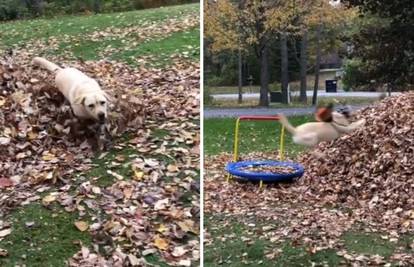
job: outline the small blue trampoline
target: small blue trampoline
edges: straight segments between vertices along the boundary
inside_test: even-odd
[[[282,125],[279,146],[279,158],[281,161],[264,160],[258,161],[239,161],[239,127],[241,121],[279,121],[280,117],[276,115],[277,116],[240,116],[236,121],[234,139],[233,161],[228,163],[225,169],[228,173],[227,178],[228,183],[232,176],[236,177],[240,180],[247,181],[259,182],[261,188],[264,182],[268,183],[283,182],[290,182],[300,178],[304,173],[304,167],[297,163],[283,161],[284,157],[284,136],[285,130]],[[289,173],[261,171],[262,172],[245,170],[245,168],[259,167],[257,166],[273,166],[290,168],[294,170]]]
[[[275,161],[245,161],[231,162],[227,164],[226,169],[230,174],[239,178],[245,180],[256,182],[265,182],[269,183],[276,182],[290,182],[301,177],[304,173],[304,167],[297,163],[293,162]],[[244,170],[242,168],[255,167],[259,166],[269,166],[288,167],[294,170],[292,173],[279,173],[259,172],[255,172]]]

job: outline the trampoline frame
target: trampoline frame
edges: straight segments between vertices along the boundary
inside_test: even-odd
[[[234,135],[233,158],[233,163],[235,163],[239,161],[239,136],[240,122],[243,121],[279,121],[279,118],[280,119],[278,115],[273,115],[275,116],[241,116],[237,118],[235,126]],[[284,157],[284,152],[285,128],[282,124],[281,128],[281,132],[279,140],[279,158],[282,162],[283,161]],[[227,183],[232,178],[232,174],[229,172],[227,176]],[[260,185],[260,189],[263,185],[263,179],[260,179]],[[254,180],[259,180],[259,179],[251,179]],[[226,169],[227,171],[227,166]]]

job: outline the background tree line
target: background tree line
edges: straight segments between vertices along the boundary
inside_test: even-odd
[[[403,90],[411,88],[413,84],[414,52],[414,22],[414,0],[381,1],[373,0],[347,0],[343,1],[311,0],[258,1],[254,0],[222,0],[218,1],[207,1],[205,7],[205,74],[207,85],[217,86],[224,85],[239,85],[239,97],[241,101],[241,86],[248,84],[247,77],[252,75],[254,84],[260,85],[260,105],[268,105],[269,84],[280,83],[285,103],[287,99],[287,87],[289,82],[300,80],[301,101],[306,102],[306,89],[314,89],[312,104],[316,104],[319,75],[319,70],[323,64],[322,56],[334,52],[344,59],[344,73],[343,82],[345,87],[357,90],[376,90],[384,87]],[[314,74],[315,80],[312,84],[307,84],[306,74]]]
[[[0,21],[31,18],[42,16],[53,16],[66,14],[89,13],[103,13],[123,11],[138,9],[154,8],[162,6],[198,2],[197,0],[0,0]]]
[[[315,95],[313,102],[316,102],[316,94],[319,83],[319,71],[321,64],[321,58],[323,51],[338,51],[342,47],[337,41],[348,18],[353,16],[349,10],[338,4],[331,4],[325,0],[282,0],[266,1],[244,0],[238,1],[223,0],[206,2],[205,11],[206,63],[206,74],[207,81],[214,82],[214,75],[207,65],[231,55],[237,55],[239,96],[239,103],[242,97],[241,90],[243,83],[243,62],[249,62],[250,72],[256,74],[256,84],[260,84],[260,106],[267,106],[269,102],[268,96],[269,88],[269,83],[280,80],[283,102],[287,103],[289,81],[300,78],[300,98],[303,103],[307,101],[306,91],[308,87],[306,74],[311,70],[315,73],[314,89]],[[223,61],[225,64],[230,61]]]

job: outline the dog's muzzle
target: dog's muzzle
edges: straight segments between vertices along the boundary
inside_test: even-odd
[[[106,118],[104,113],[99,113],[98,116],[99,122],[103,124],[104,122],[105,124],[105,120]]]

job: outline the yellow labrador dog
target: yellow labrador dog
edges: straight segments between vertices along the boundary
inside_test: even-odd
[[[33,59],[34,64],[44,68],[55,74],[55,81],[59,90],[70,103],[74,115],[80,119],[92,119],[102,124],[104,124],[107,118],[107,104],[108,96],[100,87],[96,80],[89,77],[77,69],[73,68],[61,68],[55,64],[41,57],[37,57]]]
[[[281,124],[292,134],[294,143],[310,146],[314,146],[323,141],[331,141],[341,136],[341,135],[349,133],[361,127],[365,124],[365,118],[352,123],[349,122],[349,113],[342,114],[338,112],[329,110],[331,108],[327,108],[316,114],[318,122],[311,122],[303,124],[297,127],[292,126],[284,115],[279,115]]]

